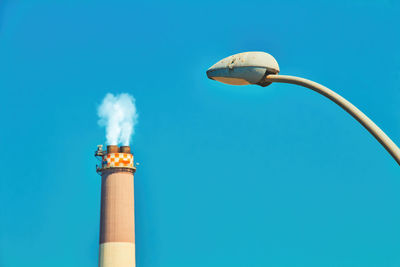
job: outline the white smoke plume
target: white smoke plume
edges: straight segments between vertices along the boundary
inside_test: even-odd
[[[105,126],[106,130],[106,141],[108,145],[116,145],[120,144],[125,145],[129,145],[131,137],[134,133],[134,128],[138,121],[138,116],[135,104],[135,98],[129,94],[123,93],[118,95],[114,95],[109,92],[104,98],[101,105],[98,108],[98,113],[99,119],[98,124],[101,126]]]

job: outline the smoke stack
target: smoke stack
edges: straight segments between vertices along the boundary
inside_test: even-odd
[[[108,145],[107,148],[107,153],[118,153],[119,151],[119,149],[117,145]]]
[[[118,146],[109,145],[106,152],[99,153],[95,154],[102,157],[102,165],[98,170],[102,177],[101,194],[100,240],[99,259],[99,267],[130,267],[135,266],[135,248],[134,205],[134,174],[136,170],[134,166],[134,159],[129,146],[123,146],[119,149]]]
[[[123,153],[131,153],[130,147],[128,146],[121,146],[120,148],[120,152]]]

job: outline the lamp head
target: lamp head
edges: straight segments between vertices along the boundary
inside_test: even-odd
[[[278,74],[280,70],[277,61],[270,54],[263,52],[244,52],[227,57],[219,61],[207,70],[207,74],[208,78],[224,83],[234,85],[238,85],[257,84],[263,86],[268,86],[271,82],[266,82],[265,77],[270,74]]]

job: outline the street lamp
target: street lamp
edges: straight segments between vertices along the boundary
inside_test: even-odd
[[[337,104],[346,111],[366,128],[381,144],[392,156],[400,166],[400,150],[392,140],[370,119],[356,107],[338,94],[324,86],[312,81],[306,79],[293,76],[283,75],[278,75],[280,70],[277,62],[271,55],[264,52],[246,52],[230,56],[219,61],[207,70],[207,74],[208,78],[224,83],[234,85],[239,85],[256,84],[264,87],[269,85],[273,82],[296,84],[308,88],[325,96]]]

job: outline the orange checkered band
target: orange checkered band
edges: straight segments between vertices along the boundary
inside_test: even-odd
[[[103,168],[116,167],[126,167],[133,168],[133,156],[132,154],[124,153],[110,153],[106,155],[105,155],[103,159]]]

